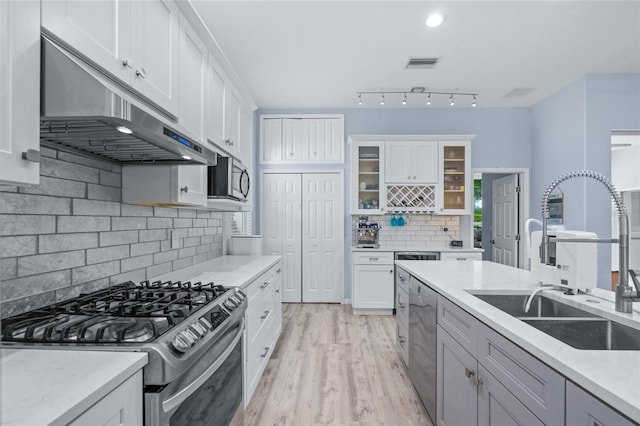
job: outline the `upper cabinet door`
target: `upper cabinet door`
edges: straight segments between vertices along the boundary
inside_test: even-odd
[[[411,170],[412,161],[411,142],[397,141],[385,143],[385,182],[390,183],[412,183],[412,168]]]
[[[205,141],[205,128],[204,119],[208,53],[207,49],[186,20],[182,17],[180,25],[180,96],[179,121],[189,134],[196,138],[200,142]]]
[[[48,0],[42,2],[42,19],[41,24],[44,31],[55,36],[78,53],[95,63],[114,76],[128,84],[130,77],[130,68],[133,61],[131,57],[131,2],[122,0],[80,1],[68,0],[58,1]]]
[[[39,134],[40,86],[40,1],[0,1],[0,178],[0,182],[15,184],[39,184],[39,160],[37,156],[40,146]],[[23,153],[28,153],[27,159],[23,158]]]
[[[222,146],[224,139],[224,104],[225,82],[223,78],[215,67],[215,62],[212,56],[209,54],[208,75],[207,82],[208,86],[207,90],[208,100],[208,104],[206,116],[207,130],[207,138],[210,143]]]
[[[178,105],[179,67],[179,11],[175,3],[165,0],[132,1],[132,43],[133,71],[131,85],[150,100],[173,115],[177,113]]]
[[[282,147],[283,125],[283,120],[279,118],[264,118],[261,122],[261,139],[260,143],[261,149],[261,155],[260,162],[273,162],[282,160],[283,146]]]
[[[198,205],[206,205],[207,201],[207,166],[193,165],[185,165],[183,166],[173,166],[173,172],[178,174],[174,179],[177,185],[173,188],[178,192],[174,198],[176,202],[183,204]]]
[[[411,157],[412,165],[412,181],[420,183],[438,183],[438,157],[439,153],[438,146],[438,142],[434,141],[419,141],[417,142],[413,142],[413,148]]]
[[[231,88],[230,86],[226,86],[224,100],[225,104],[224,113],[224,144],[223,148],[230,154],[237,158],[240,151],[239,125],[240,103],[238,97]]]
[[[240,109],[240,123],[239,127],[240,131],[239,137],[240,143],[240,150],[238,158],[246,167],[250,168],[252,164],[251,152],[252,140],[253,119],[252,112],[242,107]]]
[[[302,157],[302,153],[301,150],[302,144],[297,141],[303,140],[303,120],[299,119],[282,119],[282,143],[283,151],[281,160],[288,161],[300,161]],[[308,130],[307,132],[307,140],[308,138]],[[308,122],[307,124],[307,130],[308,128]]]

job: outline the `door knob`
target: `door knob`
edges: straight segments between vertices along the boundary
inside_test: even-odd
[[[185,187],[180,188],[180,191],[186,193],[188,193],[188,186],[183,186]]]
[[[495,240],[493,239],[492,238],[489,242],[492,244],[495,244]]]

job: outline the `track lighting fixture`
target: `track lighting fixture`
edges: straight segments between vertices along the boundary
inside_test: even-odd
[[[477,107],[477,93],[459,92],[427,91],[424,87],[414,87],[409,90],[392,90],[366,91],[356,92],[358,105],[364,105],[365,98],[369,95],[380,95],[379,105],[384,106],[385,104],[385,95],[401,95],[400,100],[401,105],[407,105],[409,95],[414,96],[426,96],[426,100],[423,100],[427,106],[432,105],[432,101],[438,105],[437,100],[432,100],[432,95],[439,97],[448,96],[449,106],[455,106],[456,103],[453,97],[468,96],[472,98],[470,105],[473,107]]]

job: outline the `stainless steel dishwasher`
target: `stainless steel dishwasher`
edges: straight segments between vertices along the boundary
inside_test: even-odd
[[[437,323],[437,293],[419,280],[411,275],[409,285],[409,371],[412,382],[420,397],[433,424],[436,424],[436,365],[437,345],[436,341]]]

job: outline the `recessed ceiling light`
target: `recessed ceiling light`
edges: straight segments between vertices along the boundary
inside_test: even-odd
[[[434,13],[430,15],[429,15],[426,21],[426,25],[429,27],[437,27],[442,24],[444,20],[444,16],[439,13]]]
[[[193,158],[187,155],[182,155],[182,158],[186,160],[190,160]]]
[[[130,128],[123,126],[118,126],[116,129],[120,132],[126,134],[132,134],[133,132]]]

